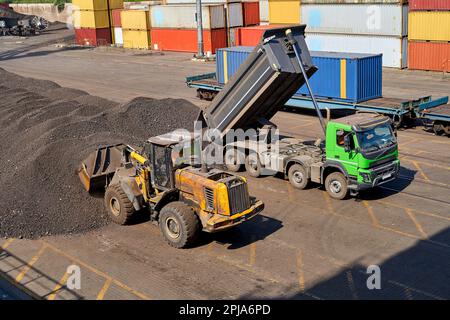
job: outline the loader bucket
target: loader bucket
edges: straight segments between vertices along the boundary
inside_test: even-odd
[[[121,144],[112,145],[100,147],[94,152],[93,152],[83,161],[81,163],[77,171],[79,177],[85,189],[89,192],[100,190],[104,190],[110,180],[118,167],[120,167],[123,162],[125,145]]]

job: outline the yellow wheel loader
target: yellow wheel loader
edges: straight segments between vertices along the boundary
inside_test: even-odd
[[[100,148],[83,161],[78,171],[79,176],[86,190],[92,192],[106,188],[104,201],[111,220],[122,225],[127,224],[137,212],[147,210],[150,214],[151,220],[159,223],[162,234],[169,244],[177,248],[185,248],[193,245],[200,231],[213,232],[224,230],[250,219],[263,210],[263,203],[250,196],[245,178],[234,175],[215,169],[205,170],[205,166],[191,166],[193,159],[194,141],[191,135],[173,132],[152,138],[145,143],[144,148],[139,152],[130,146],[120,144]]]

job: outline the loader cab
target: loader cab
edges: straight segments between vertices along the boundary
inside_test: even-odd
[[[152,184],[159,189],[164,190],[172,189],[175,185],[174,178],[174,172],[178,169],[190,165],[190,147],[192,138],[190,133],[181,131],[179,132],[175,131],[170,133],[150,138],[146,144],[144,149],[147,156],[150,161]]]

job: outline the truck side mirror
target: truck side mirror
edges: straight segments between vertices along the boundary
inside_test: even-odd
[[[351,150],[351,141],[350,139],[352,135],[351,134],[347,134],[344,138],[344,148],[345,152],[350,152]]]

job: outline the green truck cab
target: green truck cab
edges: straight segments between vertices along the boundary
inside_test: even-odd
[[[328,122],[326,128],[325,159],[321,180],[332,197],[339,199],[345,197],[348,189],[352,194],[362,190],[372,188],[393,180],[398,176],[400,165],[398,157],[398,146],[395,132],[389,118],[372,114],[357,114]]]

